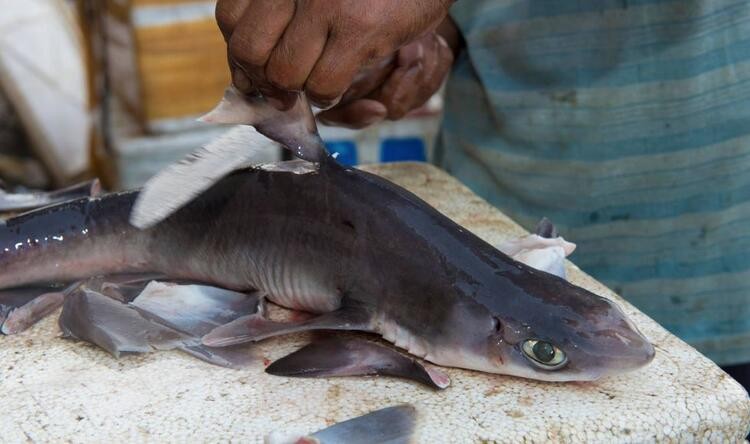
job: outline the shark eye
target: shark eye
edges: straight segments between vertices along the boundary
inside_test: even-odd
[[[561,368],[567,362],[567,358],[564,352],[550,343],[543,341],[532,339],[528,339],[522,345],[522,351],[534,364],[546,370],[555,370]]]

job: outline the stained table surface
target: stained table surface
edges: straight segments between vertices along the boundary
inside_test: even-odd
[[[210,365],[178,352],[162,352],[116,359],[91,345],[60,339],[55,314],[22,335],[0,338],[0,391],[4,403],[0,420],[3,442],[127,442],[138,441],[157,442],[258,441],[271,431],[293,431],[310,432],[369,411],[404,402],[414,403],[420,412],[417,442],[520,442],[628,442],[741,441],[750,426],[750,400],[743,388],[713,363],[570,263],[569,276],[573,282],[619,303],[657,349],[653,363],[636,372],[591,383],[546,383],[448,368],[453,385],[440,393],[408,381],[386,378],[291,379],[267,375],[263,370],[265,364],[298,348],[310,339],[304,335],[287,336],[264,341],[256,347],[257,365],[243,370],[229,370]],[[364,167],[407,188],[492,244],[522,234],[524,230],[441,170],[424,164],[403,163]]]

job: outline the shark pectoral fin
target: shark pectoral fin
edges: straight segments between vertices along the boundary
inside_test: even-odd
[[[240,318],[214,329],[203,337],[202,341],[204,345],[211,347],[222,347],[247,342],[259,341],[270,337],[299,332],[317,330],[344,330],[371,331],[370,322],[371,316],[369,312],[359,307],[345,306],[335,311],[323,314],[302,322],[278,322],[266,319],[261,314],[254,314]]]
[[[324,340],[312,343],[289,355],[276,361],[266,368],[267,373],[278,376],[303,377],[324,377],[378,375],[393,376],[413,380],[437,389],[443,389],[450,385],[449,377],[439,370],[423,366],[418,362],[392,349],[361,338],[345,338],[331,337]]]

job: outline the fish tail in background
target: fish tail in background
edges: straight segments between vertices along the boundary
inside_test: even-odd
[[[127,221],[136,193],[119,193],[100,198],[83,198],[36,210],[10,219],[0,226],[0,289],[36,283],[71,282],[94,275],[127,272],[138,272],[147,269],[148,254],[147,243],[149,232],[142,232],[129,225]]]

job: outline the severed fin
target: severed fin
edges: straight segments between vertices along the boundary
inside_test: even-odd
[[[412,442],[418,419],[417,409],[413,405],[407,404],[390,407],[375,411],[368,414],[338,423],[310,435],[303,435],[291,433],[273,433],[267,436],[264,441],[265,444],[311,444],[315,443],[326,444],[406,444]]]
[[[11,289],[0,290],[0,326],[4,323],[10,313],[15,310],[31,302],[36,298],[50,291],[49,287],[23,287]]]
[[[28,329],[62,306],[65,296],[73,290],[78,284],[66,287],[55,286],[41,287],[24,287],[0,291],[0,331],[6,335],[18,334]]]
[[[205,191],[221,179],[236,170],[248,167],[259,154],[273,148],[273,143],[252,128],[238,125],[180,161],[169,166],[147,181],[137,198],[130,216],[130,222],[133,226],[143,229],[150,227],[161,221]]]
[[[31,327],[44,318],[51,314],[63,305],[64,300],[66,296],[64,292],[49,292],[41,295],[24,305],[10,312],[2,324],[2,333],[6,335],[12,335],[20,333]]]
[[[371,317],[370,313],[361,308],[353,306],[346,306],[335,311],[326,313],[301,322],[278,322],[266,319],[260,314],[256,314],[239,318],[227,324],[217,327],[203,337],[202,344],[212,347],[223,347],[248,342],[256,342],[270,337],[306,331],[323,330],[371,331],[370,321]]]
[[[95,344],[117,357],[124,353],[149,352],[159,349],[163,350],[176,348],[185,340],[185,336],[167,327],[161,326],[146,319],[133,309],[96,291],[83,286],[72,293],[65,301],[59,323],[63,336],[86,341]]]
[[[243,93],[231,86],[225,90],[224,96],[215,109],[199,119],[208,123],[250,125],[256,128],[258,132],[279,143],[292,152],[295,157],[312,162],[320,163],[329,155],[318,133],[316,122],[310,105],[304,93],[299,93],[294,103],[290,108],[283,111],[276,109],[262,95],[248,95]]]
[[[253,314],[259,311],[260,293],[247,294],[204,285],[181,285],[173,283],[157,282],[150,282],[136,299],[130,304],[144,316],[179,331],[199,338],[207,334],[215,328],[241,317]]]
[[[238,346],[221,348],[213,348],[198,344],[185,344],[178,347],[181,351],[209,363],[223,367],[237,369],[244,368],[257,361],[251,350],[246,344]]]
[[[200,334],[190,334],[190,330],[203,323],[214,325],[209,321],[201,321],[200,310],[192,311],[190,305],[196,301],[195,295],[186,303],[177,303],[175,307],[168,307],[169,303],[176,302],[176,297],[186,293],[180,291],[180,285],[156,283],[141,286],[148,289],[139,309],[103,294],[102,289],[112,289],[118,286],[102,278],[89,281],[70,295],[65,302],[59,323],[64,335],[95,344],[117,357],[125,353],[139,353],[160,350],[178,349],[202,360],[225,367],[243,368],[255,360],[247,347],[236,347],[221,349],[210,349],[200,343]],[[220,313],[237,300],[230,299],[230,303],[221,304],[221,297],[213,299],[220,305],[213,313],[214,318],[223,320],[232,317],[227,313]],[[257,299],[248,298],[255,302],[245,304],[248,310],[257,307]],[[142,281],[122,279],[127,284],[137,286]],[[161,285],[174,289],[171,291],[153,291]],[[203,315],[211,317],[207,311],[204,307]],[[123,291],[115,290],[114,295],[120,295]],[[134,299],[133,304],[140,300],[139,296]]]
[[[102,188],[98,179],[50,192],[38,191],[32,190],[14,193],[0,190],[0,213],[5,213],[9,214],[28,211],[50,205],[84,197],[93,197],[101,194]]]
[[[515,260],[539,270],[555,275],[564,279],[566,278],[565,263],[565,258],[575,250],[576,245],[559,236],[555,227],[548,219],[544,218],[538,224],[536,233],[507,241],[495,247]]]
[[[97,288],[99,292],[106,296],[123,303],[130,303],[141,294],[148,284],[153,281],[167,279],[164,275],[155,273],[151,274],[145,273],[134,273],[130,274],[109,275],[105,277],[93,278],[89,280],[89,288]]]
[[[297,351],[274,362],[265,369],[267,373],[278,376],[301,377],[322,377],[378,375],[393,376],[413,380],[436,389],[444,389],[450,385],[450,380],[447,375],[437,369],[423,366],[418,362],[392,349],[361,338],[347,338],[331,337],[308,345]]]

